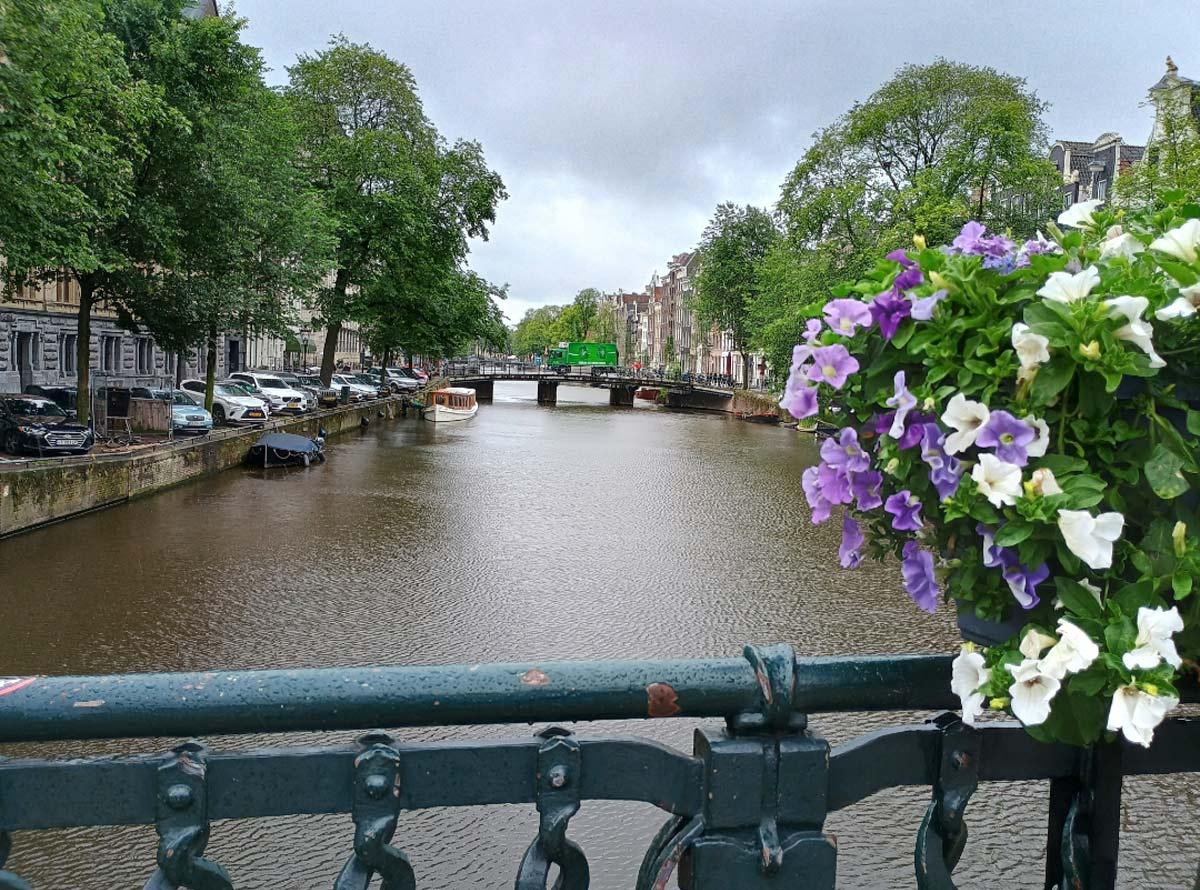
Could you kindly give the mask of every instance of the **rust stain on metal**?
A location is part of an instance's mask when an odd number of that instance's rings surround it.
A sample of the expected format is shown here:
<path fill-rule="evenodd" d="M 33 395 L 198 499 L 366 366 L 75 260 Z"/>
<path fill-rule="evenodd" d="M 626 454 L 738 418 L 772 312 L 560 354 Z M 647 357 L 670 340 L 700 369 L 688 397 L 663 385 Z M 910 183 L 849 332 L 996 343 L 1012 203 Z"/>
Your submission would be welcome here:
<path fill-rule="evenodd" d="M 551 682 L 549 676 L 537 668 L 533 668 L 521 675 L 520 679 L 522 684 L 534 686 L 542 686 L 547 685 Z"/>
<path fill-rule="evenodd" d="M 73 703 L 73 707 L 78 708 L 97 708 L 103 706 L 106 702 L 102 699 L 95 699 L 93 700 L 77 701 Z"/>
<path fill-rule="evenodd" d="M 677 693 L 671 685 L 657 682 L 646 686 L 648 701 L 648 716 L 652 718 L 670 717 L 680 712 Z"/>
<path fill-rule="evenodd" d="M 768 704 L 772 703 L 772 692 L 769 678 L 766 672 L 761 669 L 755 669 L 756 678 L 765 701 Z"/>

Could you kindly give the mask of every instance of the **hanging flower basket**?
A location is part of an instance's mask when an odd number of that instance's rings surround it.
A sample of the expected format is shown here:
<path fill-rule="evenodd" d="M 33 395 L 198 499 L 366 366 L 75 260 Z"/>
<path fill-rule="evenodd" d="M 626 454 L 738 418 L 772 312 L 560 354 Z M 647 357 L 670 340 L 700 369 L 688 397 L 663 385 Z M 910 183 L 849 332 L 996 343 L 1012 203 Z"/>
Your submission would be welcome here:
<path fill-rule="evenodd" d="M 1197 508 L 1200 492 L 1200 205 L 1179 199 L 1155 213 L 1100 209 L 1100 202 L 1084 202 L 1063 213 L 1045 236 L 1018 243 L 973 221 L 946 247 L 930 249 L 918 235 L 911 250 L 894 250 L 864 280 L 839 288 L 796 348 L 782 407 L 799 419 L 817 415 L 820 401 L 837 405 L 823 417 L 835 430 L 821 445 L 821 464 L 804 471 L 803 486 L 815 523 L 842 511 L 841 564 L 854 569 L 864 557 L 898 558 L 904 587 L 918 607 L 932 613 L 944 599 L 954 599 L 965 644 L 954 665 L 953 685 L 969 723 L 986 707 L 1011 711 L 1037 738 L 1086 745 L 1111 732 L 1148 746 L 1155 726 L 1179 703 L 1174 681 L 1185 661 L 1200 654 L 1200 596 L 1192 588 L 1200 573 Z"/>

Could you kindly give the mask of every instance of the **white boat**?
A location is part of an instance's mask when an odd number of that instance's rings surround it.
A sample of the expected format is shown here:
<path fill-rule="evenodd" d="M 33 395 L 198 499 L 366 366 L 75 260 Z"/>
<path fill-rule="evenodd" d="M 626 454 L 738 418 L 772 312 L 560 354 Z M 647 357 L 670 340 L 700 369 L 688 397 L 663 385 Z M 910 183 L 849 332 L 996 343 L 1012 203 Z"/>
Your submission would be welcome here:
<path fill-rule="evenodd" d="M 478 412 L 475 390 L 461 387 L 448 387 L 429 393 L 428 402 L 423 412 L 423 417 L 427 420 L 439 422 L 468 420 Z"/>

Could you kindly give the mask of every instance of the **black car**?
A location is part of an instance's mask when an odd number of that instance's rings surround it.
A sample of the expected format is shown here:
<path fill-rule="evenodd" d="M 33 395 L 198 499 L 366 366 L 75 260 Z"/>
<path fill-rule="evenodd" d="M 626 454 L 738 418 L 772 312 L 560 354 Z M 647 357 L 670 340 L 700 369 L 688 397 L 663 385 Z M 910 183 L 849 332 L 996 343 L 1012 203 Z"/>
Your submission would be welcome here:
<path fill-rule="evenodd" d="M 12 454 L 33 453 L 45 455 L 72 454 L 87 454 L 94 445 L 94 435 L 88 427 L 72 422 L 64 410 L 48 398 L 34 395 L 6 394 L 0 396 L 0 448 Z"/>
<path fill-rule="evenodd" d="M 44 386 L 31 384 L 24 388 L 24 394 L 39 396 L 50 399 L 67 413 L 68 417 L 74 417 L 76 413 L 77 399 L 77 388 L 68 386 Z"/>

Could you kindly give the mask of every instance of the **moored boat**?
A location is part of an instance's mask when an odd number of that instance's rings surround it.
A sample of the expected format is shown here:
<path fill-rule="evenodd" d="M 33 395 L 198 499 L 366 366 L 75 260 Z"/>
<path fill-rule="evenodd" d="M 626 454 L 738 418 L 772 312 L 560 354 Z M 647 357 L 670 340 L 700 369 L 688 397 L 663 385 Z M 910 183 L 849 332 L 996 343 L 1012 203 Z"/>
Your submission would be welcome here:
<path fill-rule="evenodd" d="M 427 420 L 438 422 L 467 420 L 476 415 L 478 409 L 475 390 L 461 387 L 448 387 L 428 393 L 428 399 L 423 411 L 423 417 Z"/>

